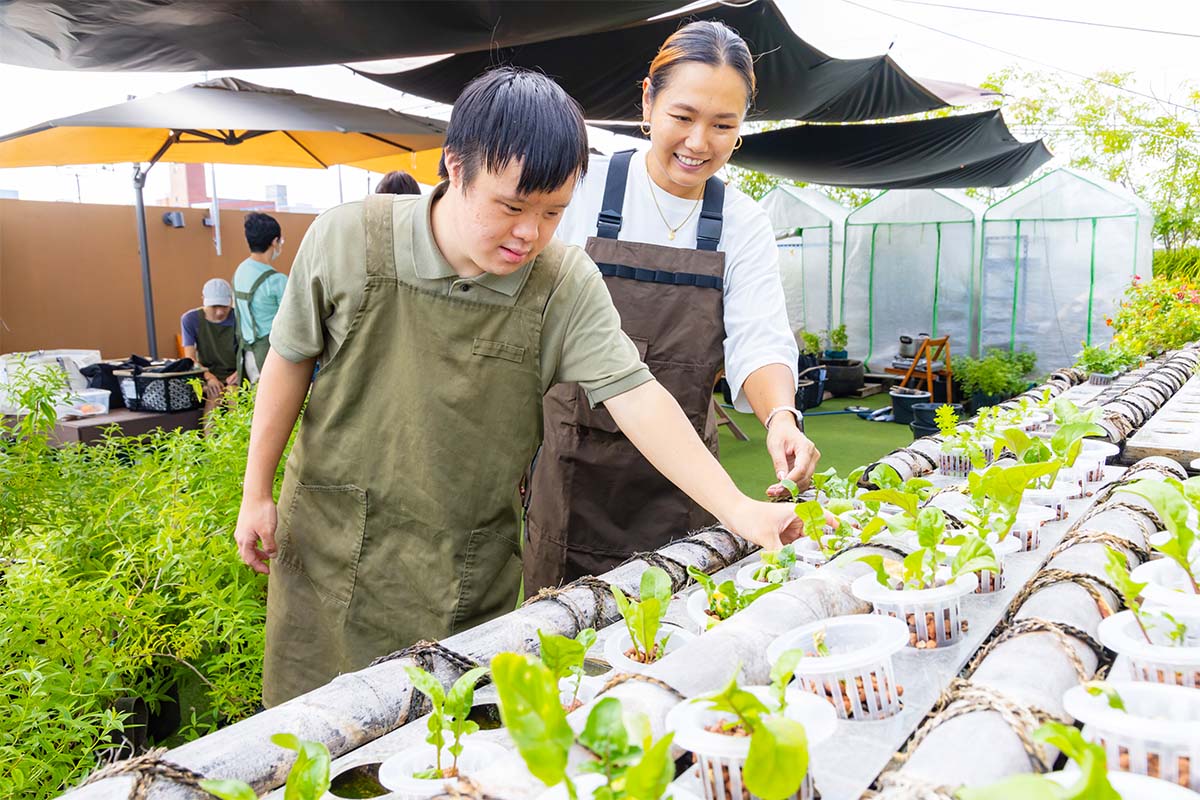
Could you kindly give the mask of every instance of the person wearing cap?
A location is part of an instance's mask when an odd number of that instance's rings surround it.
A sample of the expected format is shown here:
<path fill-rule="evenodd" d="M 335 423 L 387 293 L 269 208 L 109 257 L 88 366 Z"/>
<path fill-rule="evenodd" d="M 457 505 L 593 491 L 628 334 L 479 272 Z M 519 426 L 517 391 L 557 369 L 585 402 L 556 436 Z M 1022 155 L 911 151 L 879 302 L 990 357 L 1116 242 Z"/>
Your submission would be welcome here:
<path fill-rule="evenodd" d="M 192 360 L 198 368 L 204 369 L 205 415 L 217 405 L 224 393 L 238 383 L 238 345 L 236 333 L 236 319 L 233 310 L 233 290 L 228 281 L 214 277 L 205 283 L 202 292 L 202 306 L 185 312 L 181 318 L 182 340 L 184 355 Z"/>

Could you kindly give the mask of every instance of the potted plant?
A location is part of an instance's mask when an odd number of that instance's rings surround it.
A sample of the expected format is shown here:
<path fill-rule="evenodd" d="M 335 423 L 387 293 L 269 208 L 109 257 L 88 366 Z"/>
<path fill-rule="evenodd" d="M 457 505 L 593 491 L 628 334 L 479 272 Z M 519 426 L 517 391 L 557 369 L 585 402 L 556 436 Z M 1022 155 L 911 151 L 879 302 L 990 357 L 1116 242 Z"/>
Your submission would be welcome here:
<path fill-rule="evenodd" d="M 666 726 L 675 734 L 675 743 L 697 756 L 705 800 L 784 800 L 788 798 L 807 800 L 815 795 L 809 768 L 809 746 L 827 738 L 833 733 L 836 718 L 833 707 L 825 700 L 806 693 L 786 690 L 791 674 L 778 666 L 773 671 L 771 687 L 739 687 L 735 673 L 728 684 L 718 692 L 681 702 L 667 714 Z"/>
<path fill-rule="evenodd" d="M 640 599 L 627 598 L 616 585 L 611 588 L 626 629 L 607 638 L 605 645 L 605 654 L 610 664 L 619 671 L 640 672 L 692 638 L 693 634 L 673 626 L 663 626 L 662 621 L 672 596 L 670 576 L 659 567 L 649 567 L 642 575 L 640 581 Z M 659 633 L 665 629 L 665 634 L 660 638 Z"/>
<path fill-rule="evenodd" d="M 815 567 L 798 559 L 794 542 L 785 546 L 777 551 L 760 551 L 759 560 L 741 567 L 737 572 L 735 580 L 740 588 L 753 590 L 760 589 L 769 584 L 781 584 L 815 572 Z"/>
<path fill-rule="evenodd" d="M 847 347 L 848 341 L 845 325 L 843 323 L 829 333 L 831 348 L 825 351 L 825 357 L 820 360 L 826 369 L 826 389 L 837 397 L 850 396 L 856 394 L 865 384 L 865 366 L 861 360 L 849 358 Z"/>
<path fill-rule="evenodd" d="M 1083 348 L 1077 355 L 1074 366 L 1089 373 L 1089 384 L 1102 386 L 1110 384 L 1117 375 L 1137 364 L 1140 359 L 1135 355 L 1130 354 L 1114 343 L 1108 349 L 1083 343 Z"/>
<path fill-rule="evenodd" d="M 477 667 L 466 672 L 446 691 L 439 679 L 423 669 L 407 666 L 405 670 L 414 688 L 429 699 L 432 709 L 427 721 L 427 746 L 411 748 L 387 759 L 380 765 L 379 782 L 407 799 L 429 798 L 442 793 L 445 780 L 482 769 L 505 755 L 505 750 L 495 743 L 480 741 L 463 741 L 464 737 L 479 731 L 479 725 L 469 718 L 476 684 L 488 671 L 486 667 Z"/>
<path fill-rule="evenodd" d="M 712 577 L 692 566 L 688 566 L 688 573 L 702 588 L 688 596 L 687 609 L 689 617 L 696 626 L 698 633 L 703 633 L 716 624 L 729 618 L 739 611 L 747 607 L 759 597 L 780 587 L 781 583 L 769 583 L 757 589 L 740 589 L 733 580 L 725 580 L 718 584 Z"/>
<path fill-rule="evenodd" d="M 565 710 L 569 713 L 594 698 L 596 691 L 595 687 L 584 687 L 584 663 L 587 651 L 594 645 L 597 639 L 596 630 L 587 627 L 572 638 L 554 634 L 545 634 L 539 628 L 540 656 L 542 661 L 551 671 L 560 685 L 560 698 Z"/>
<path fill-rule="evenodd" d="M 993 553 L 983 548 L 961 548 L 948 566 L 943 563 L 948 559 L 941 547 L 945 534 L 945 515 L 939 508 L 926 507 L 919 512 L 915 531 L 919 547 L 899 562 L 872 554 L 857 558 L 872 567 L 873 573 L 856 579 L 851 588 L 856 597 L 873 605 L 875 612 L 903 619 L 910 630 L 910 645 L 920 649 L 929 649 L 958 643 L 966 625 L 960 614 L 960 597 L 973 591 L 979 583 L 973 573 L 981 569 L 999 570 Z"/>
<path fill-rule="evenodd" d="M 975 410 L 994 405 L 1025 390 L 1030 385 L 1025 375 L 1033 370 L 1036 363 L 1036 354 L 1024 352 L 1011 353 L 993 349 L 980 359 L 963 356 L 954 359 L 952 367 L 955 378 L 961 382 L 964 394 L 970 397 L 972 405 Z"/>
<path fill-rule="evenodd" d="M 882 719 L 899 712 L 904 689 L 894 680 L 893 655 L 908 645 L 909 631 L 899 619 L 875 614 L 856 614 L 829 618 L 796 628 L 777 638 L 767 649 L 768 660 L 777 667 L 790 667 L 797 684 L 806 691 L 829 700 L 840 718 L 857 720 Z M 804 656 L 791 663 L 782 660 L 788 652 Z"/>
<path fill-rule="evenodd" d="M 587 788 L 589 796 L 601 800 L 659 800 L 674 777 L 674 764 L 670 757 L 671 734 L 654 741 L 647 721 L 643 715 L 627 721 L 619 700 L 609 697 L 599 700 L 590 711 L 583 729 L 577 736 L 567 722 L 565 712 L 558 699 L 558 688 L 552 671 L 527 656 L 514 653 L 500 653 L 492 659 L 491 666 L 504 724 L 529 772 L 549 787 L 563 785 L 570 800 L 577 800 L 579 788 Z M 596 758 L 581 765 L 584 778 L 574 779 L 567 772 L 571 747 L 577 743 L 588 749 Z M 631 731 L 628 722 L 635 722 L 635 730 Z"/>

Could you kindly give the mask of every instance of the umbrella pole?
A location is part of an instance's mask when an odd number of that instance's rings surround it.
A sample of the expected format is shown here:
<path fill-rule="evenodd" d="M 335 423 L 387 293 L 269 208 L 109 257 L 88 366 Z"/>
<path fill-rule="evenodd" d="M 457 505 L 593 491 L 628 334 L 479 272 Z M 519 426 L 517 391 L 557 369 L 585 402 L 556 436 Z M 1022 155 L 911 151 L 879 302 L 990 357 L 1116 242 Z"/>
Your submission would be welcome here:
<path fill-rule="evenodd" d="M 140 164 L 134 167 L 133 185 L 135 192 L 135 199 L 138 239 L 141 264 L 144 310 L 149 353 L 151 359 L 158 359 L 158 354 L 149 257 L 148 250 L 147 229 L 143 193 L 147 170 L 142 169 Z"/>

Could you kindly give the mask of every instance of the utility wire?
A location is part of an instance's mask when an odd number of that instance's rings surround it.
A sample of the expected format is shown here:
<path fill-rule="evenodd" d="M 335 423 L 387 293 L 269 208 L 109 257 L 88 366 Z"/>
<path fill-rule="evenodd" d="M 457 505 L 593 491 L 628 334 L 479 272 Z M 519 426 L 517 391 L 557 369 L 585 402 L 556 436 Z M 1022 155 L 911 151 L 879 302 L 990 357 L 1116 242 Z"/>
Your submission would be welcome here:
<path fill-rule="evenodd" d="M 1159 98 L 1151 94 L 1103 80 L 1057 66 L 1048 62 L 981 42 L 922 23 L 852 0 L 841 0 L 841 2 L 949 37 L 980 47 L 988 49 L 1022 60 L 1037 64 L 1064 74 L 1070 75 L 1087 82 L 1105 86 L 1200 115 L 1200 109 Z"/>
<path fill-rule="evenodd" d="M 1090 20 L 1071 19 L 1027 14 L 1017 12 L 959 6 L 955 5 L 930 2 L 926 0 L 891 0 L 899 3 L 968 12 L 1007 16 L 1044 21 L 1104 28 L 1151 34 L 1175 36 L 1189 38 L 1200 39 L 1200 33 L 1185 32 L 1162 29 L 1155 29 L 1099 22 Z"/>

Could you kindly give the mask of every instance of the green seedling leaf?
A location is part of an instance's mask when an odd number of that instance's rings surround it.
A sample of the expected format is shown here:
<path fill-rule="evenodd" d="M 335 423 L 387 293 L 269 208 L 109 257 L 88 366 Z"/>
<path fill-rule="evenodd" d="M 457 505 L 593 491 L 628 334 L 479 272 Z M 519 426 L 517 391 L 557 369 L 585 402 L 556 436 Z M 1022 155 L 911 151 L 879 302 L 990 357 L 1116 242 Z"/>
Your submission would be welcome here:
<path fill-rule="evenodd" d="M 795 499 L 800 493 L 799 486 L 793 481 L 787 478 L 783 478 L 778 481 L 779 484 L 788 491 L 790 498 Z"/>
<path fill-rule="evenodd" d="M 869 481 L 879 489 L 900 488 L 903 482 L 898 472 L 892 466 L 885 464 L 879 464 L 870 474 Z"/>
<path fill-rule="evenodd" d="M 257 795 L 251 787 L 243 782 L 235 780 L 218 780 L 206 779 L 199 782 L 201 788 L 205 791 L 221 800 L 258 800 Z"/>
<path fill-rule="evenodd" d="M 480 726 L 468 718 L 473 704 L 475 687 L 479 679 L 486 674 L 487 668 L 482 666 L 471 669 L 458 678 L 447 695 L 444 711 L 448 721 L 448 726 L 453 736 L 453 742 L 448 749 L 452 756 L 452 767 L 457 768 L 457 760 L 463 749 L 461 742 L 462 737 L 477 732 Z"/>
<path fill-rule="evenodd" d="M 289 772 L 285 783 L 284 800 L 319 800 L 324 797 L 330 786 L 330 755 L 325 745 L 319 742 L 302 740 L 292 734 L 280 733 L 272 736 L 271 740 L 275 745 L 297 752 L 297 758 Z"/>
<path fill-rule="evenodd" d="M 771 691 L 777 705 L 781 711 L 786 707 L 786 689 L 793 679 L 795 668 L 804 656 L 803 649 L 790 649 L 781 654 L 771 668 L 769 679 Z"/>
<path fill-rule="evenodd" d="M 1083 422 L 1074 422 L 1060 426 L 1050 439 L 1050 447 L 1054 454 L 1069 467 L 1073 466 L 1082 448 L 1084 438 L 1091 436 L 1102 437 L 1107 435 L 1105 429 L 1093 423 Z"/>
<path fill-rule="evenodd" d="M 1173 478 L 1164 481 L 1142 480 L 1127 486 L 1120 487 L 1117 491 L 1132 493 L 1147 500 L 1162 520 L 1170 537 L 1165 541 L 1151 546 L 1177 563 L 1190 577 L 1195 588 L 1196 576 L 1189 559 L 1196 537 L 1187 520 L 1193 505 L 1188 502 L 1185 492 L 1196 491 Z"/>
<path fill-rule="evenodd" d="M 910 494 L 898 488 L 880 489 L 863 493 L 860 497 L 864 502 L 870 501 L 882 503 L 888 503 L 899 507 L 909 518 L 916 518 L 920 501 L 916 495 Z"/>
<path fill-rule="evenodd" d="M 624 791 L 622 797 L 631 800 L 660 800 L 675 777 L 674 763 L 670 756 L 673 733 L 669 733 L 654 743 L 647 735 L 643 742 L 643 754 L 640 760 L 629 767 L 624 774 Z"/>
<path fill-rule="evenodd" d="M 992 547 L 981 537 L 976 534 L 967 533 L 960 536 L 962 542 L 950 565 L 952 581 L 960 576 L 983 571 L 988 571 L 999 574 L 1000 570 L 996 555 Z"/>
<path fill-rule="evenodd" d="M 825 523 L 825 516 L 824 511 L 820 503 L 814 500 L 800 503 L 795 506 L 795 514 L 803 521 L 804 533 L 808 538 L 819 538 Z"/>
<path fill-rule="evenodd" d="M 1074 727 L 1055 722 L 1048 722 L 1034 732 L 1035 739 L 1058 749 L 1080 768 L 1081 774 L 1078 780 L 1068 788 L 1068 793 L 1064 796 L 1070 800 L 1121 800 L 1121 796 L 1111 785 L 1108 779 L 1105 751 L 1103 746 L 1089 742 L 1083 738 L 1082 733 Z"/>
<path fill-rule="evenodd" d="M 711 710 L 730 713 L 736 716 L 739 722 L 748 730 L 752 730 L 756 721 L 768 712 L 766 706 L 753 694 L 739 687 L 737 681 L 738 674 L 741 670 L 740 665 L 735 671 L 727 685 L 717 692 L 699 697 L 697 702 L 704 702 Z"/>
<path fill-rule="evenodd" d="M 582 667 L 587 648 L 580 641 L 555 634 L 546 634 L 539 630 L 538 634 L 540 642 L 540 656 L 542 661 L 551 671 L 557 680 L 573 675 L 577 669 Z"/>
<path fill-rule="evenodd" d="M 669 601 L 673 592 L 672 582 L 668 574 L 662 569 L 658 567 L 649 567 L 641 576 L 640 584 L 641 594 L 640 599 L 644 601 L 651 598 L 656 599 L 665 606 Z"/>
<path fill-rule="evenodd" d="M 941 543 L 945 533 L 946 525 L 945 513 L 939 508 L 925 508 L 917 515 L 915 528 L 920 548 L 935 548 Z"/>
<path fill-rule="evenodd" d="M 574 741 L 574 736 L 559 700 L 558 688 L 552 672 L 541 663 L 516 653 L 500 653 L 491 660 L 491 671 L 498 695 L 502 721 L 531 773 L 549 787 L 564 780 L 569 751 Z"/>
<path fill-rule="evenodd" d="M 752 794 L 764 800 L 783 800 L 796 794 L 806 776 L 808 767 L 808 754 L 806 733 L 802 724 L 782 716 L 771 715 L 762 717 L 752 732 L 748 755 L 742 771 L 745 784 Z"/>
<path fill-rule="evenodd" d="M 878 583 L 882 586 L 890 588 L 891 577 L 885 566 L 885 560 L 883 556 L 876 554 L 866 554 L 858 557 L 856 560 L 860 561 L 873 569 Z"/>
<path fill-rule="evenodd" d="M 956 791 L 954 797 L 960 800 L 1064 800 L 1068 797 L 1066 789 L 1043 775 L 1035 774 L 1023 774 L 1013 776 L 991 785 L 980 787 L 962 787 Z"/>
<path fill-rule="evenodd" d="M 615 698 L 607 697 L 599 700 L 590 711 L 583 731 L 579 736 L 579 743 L 593 752 L 604 762 L 627 752 L 630 745 L 628 732 L 624 723 L 621 702 Z"/>
<path fill-rule="evenodd" d="M 1105 572 L 1113 586 L 1119 591 L 1126 607 L 1137 612 L 1140 608 L 1140 597 L 1147 584 L 1135 581 L 1131 578 L 1127 563 L 1126 557 L 1118 551 L 1110 547 L 1105 547 L 1106 557 Z"/>
<path fill-rule="evenodd" d="M 1092 696 L 1104 696 L 1109 707 L 1120 711 L 1127 712 L 1127 709 L 1122 699 L 1117 691 L 1110 685 L 1101 681 L 1092 681 L 1084 684 L 1086 692 Z"/>
<path fill-rule="evenodd" d="M 871 541 L 877 534 L 887 527 L 887 520 L 879 516 L 874 516 L 860 529 L 859 536 L 859 541 L 865 543 Z"/>

